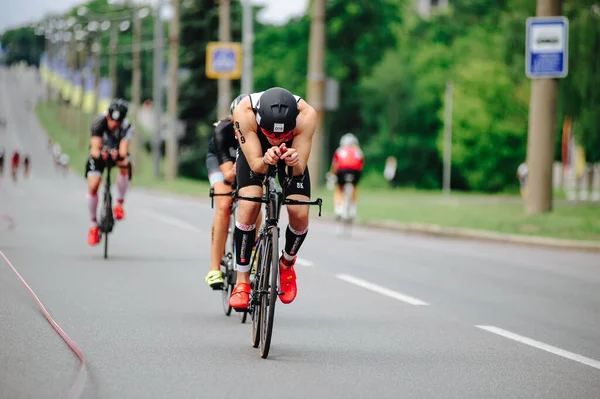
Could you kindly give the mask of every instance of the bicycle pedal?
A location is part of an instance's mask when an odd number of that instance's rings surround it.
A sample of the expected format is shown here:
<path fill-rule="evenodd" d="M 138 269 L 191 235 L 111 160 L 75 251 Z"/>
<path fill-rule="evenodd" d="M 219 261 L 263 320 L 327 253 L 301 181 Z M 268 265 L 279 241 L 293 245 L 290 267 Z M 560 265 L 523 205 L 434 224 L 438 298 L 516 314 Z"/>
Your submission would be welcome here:
<path fill-rule="evenodd" d="M 218 283 L 210 286 L 213 290 L 214 291 L 222 291 L 224 287 L 224 284 L 222 283 Z"/>
<path fill-rule="evenodd" d="M 231 308 L 235 311 L 239 313 L 249 312 L 248 311 L 248 309 L 246 308 Z"/>

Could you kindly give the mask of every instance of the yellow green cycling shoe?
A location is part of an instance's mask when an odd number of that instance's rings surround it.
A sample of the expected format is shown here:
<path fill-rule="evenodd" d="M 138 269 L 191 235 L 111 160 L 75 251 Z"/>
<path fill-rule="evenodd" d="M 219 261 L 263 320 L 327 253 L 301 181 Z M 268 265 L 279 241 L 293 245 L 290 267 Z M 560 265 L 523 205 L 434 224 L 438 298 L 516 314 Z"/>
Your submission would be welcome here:
<path fill-rule="evenodd" d="M 214 290 L 222 290 L 224 286 L 224 284 L 223 273 L 219 270 L 212 270 L 206 275 L 205 279 L 206 283 Z"/>

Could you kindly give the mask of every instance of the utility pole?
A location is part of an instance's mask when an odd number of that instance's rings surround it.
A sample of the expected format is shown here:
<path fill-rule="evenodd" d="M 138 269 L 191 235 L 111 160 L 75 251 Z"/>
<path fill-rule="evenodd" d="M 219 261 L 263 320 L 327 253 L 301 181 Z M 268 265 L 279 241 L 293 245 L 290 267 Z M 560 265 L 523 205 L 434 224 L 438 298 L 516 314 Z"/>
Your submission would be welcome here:
<path fill-rule="evenodd" d="M 217 118 L 219 119 L 229 115 L 229 108 L 231 101 L 231 80 L 224 78 L 218 78 L 218 105 Z M 231 42 L 230 15 L 230 0 L 220 0 L 219 5 L 219 42 Z"/>
<path fill-rule="evenodd" d="M 141 72 L 140 55 L 141 21 L 139 14 L 140 6 L 134 6 L 133 11 L 133 35 L 132 48 L 133 62 L 132 85 L 132 119 L 133 123 L 138 124 L 137 116 L 141 105 Z M 133 149 L 132 153 L 133 161 L 137 172 L 140 168 L 142 147 L 140 133 L 138 133 L 133 135 L 132 145 Z"/>
<path fill-rule="evenodd" d="M 46 36 L 45 42 L 45 46 L 47 65 L 48 71 L 50 71 L 52 63 L 51 47 L 51 43 L 50 39 Z M 51 86 L 50 82 L 46 81 L 46 90 L 47 88 L 46 94 L 47 98 L 45 100 L 49 102 L 51 99 Z"/>
<path fill-rule="evenodd" d="M 527 194 L 525 198 L 525 213 L 530 214 L 540 214 L 552 211 L 552 171 L 554 155 L 556 117 L 558 86 L 558 79 L 552 78 L 533 79 L 531 89 L 528 130 L 527 155 L 528 176 L 527 181 Z M 561 15 L 562 0 L 537 0 L 537 6 L 536 15 L 542 17 Z"/>
<path fill-rule="evenodd" d="M 84 56 L 87 51 L 87 46 L 85 42 L 80 42 L 82 43 L 78 43 L 78 62 L 79 78 L 79 82 L 81 89 L 81 96 L 78 113 L 78 127 L 77 131 L 78 139 L 78 150 L 83 150 L 85 138 L 87 138 L 86 131 L 84 124 L 84 117 L 85 113 L 84 111 L 83 104 L 85 93 L 85 77 L 83 73 L 84 69 Z"/>
<path fill-rule="evenodd" d="M 452 132 L 452 118 L 453 96 L 453 81 L 448 81 L 446 85 L 446 93 L 444 105 L 444 148 L 443 171 L 443 191 L 445 195 L 449 195 L 451 190 L 451 176 Z"/>
<path fill-rule="evenodd" d="M 317 125 L 315 133 L 313 137 L 311 155 L 309 159 L 309 164 L 312 187 L 319 187 L 323 178 L 323 142 L 324 98 L 325 75 L 324 66 L 325 36 L 325 27 L 324 23 L 325 15 L 325 0 L 314 0 L 312 3 L 311 24 L 309 50 L 308 80 L 307 101 L 317 112 Z"/>
<path fill-rule="evenodd" d="M 111 89 L 110 96 L 111 100 L 116 97 L 117 77 L 117 49 L 119 30 L 119 25 L 116 23 L 114 23 L 111 28 L 109 47 L 110 45 L 109 71 L 111 83 Z"/>
<path fill-rule="evenodd" d="M 252 5 L 249 0 L 241 0 L 243 13 L 243 30 L 242 35 L 243 57 L 242 56 L 243 63 L 241 89 L 242 93 L 249 94 L 253 92 L 253 44 L 254 40 L 253 29 L 253 10 Z"/>
<path fill-rule="evenodd" d="M 170 180 L 177 178 L 178 154 L 178 142 L 176 132 L 178 116 L 177 112 L 178 96 L 179 45 L 180 17 L 180 0 L 171 0 L 173 15 L 170 23 L 169 36 L 169 66 L 168 77 L 169 81 L 168 90 L 167 107 L 169 120 L 168 133 L 168 137 L 166 143 L 166 155 L 167 159 L 166 166 L 166 178 Z"/>
<path fill-rule="evenodd" d="M 92 116 L 98 113 L 99 96 L 100 86 L 100 58 L 102 49 L 97 37 L 92 45 L 91 49 L 93 56 L 94 90 L 93 103 Z"/>
<path fill-rule="evenodd" d="M 162 86 L 163 70 L 162 66 L 163 56 L 163 29 L 161 17 L 161 12 L 164 0 L 158 0 L 155 11 L 154 30 L 153 89 L 153 103 L 155 122 L 152 144 L 153 160 L 153 174 L 155 178 L 160 178 L 161 154 L 160 148 L 161 140 L 161 125 L 163 108 L 162 103 Z"/>

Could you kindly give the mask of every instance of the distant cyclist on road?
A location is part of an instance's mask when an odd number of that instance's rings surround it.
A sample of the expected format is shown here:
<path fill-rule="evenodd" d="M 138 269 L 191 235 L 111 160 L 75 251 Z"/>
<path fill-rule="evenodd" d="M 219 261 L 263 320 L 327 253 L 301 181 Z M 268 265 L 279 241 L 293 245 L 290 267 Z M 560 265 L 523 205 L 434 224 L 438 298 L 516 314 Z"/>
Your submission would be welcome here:
<path fill-rule="evenodd" d="M 262 197 L 264 177 L 270 165 L 278 165 L 279 180 L 282 185 L 288 166 L 292 167 L 293 179 L 285 189 L 286 196 L 291 199 L 300 200 L 309 200 L 311 191 L 309 173 L 307 165 L 317 121 L 316 111 L 302 99 L 283 88 L 275 87 L 259 93 L 255 93 L 243 99 L 233 112 L 234 126 L 240 146 L 236 166 L 237 187 L 241 196 Z M 245 309 L 249 306 L 250 280 L 250 262 L 252 243 L 256 233 L 256 219 L 262 204 L 248 201 L 240 201 L 238 209 L 234 236 L 237 268 L 237 283 L 230 298 L 230 306 L 237 309 Z M 308 229 L 309 205 L 286 206 L 290 222 L 285 233 L 285 247 L 279 260 L 280 276 L 281 302 L 287 304 L 292 302 L 297 294 L 296 275 L 294 269 L 298 251 L 307 235 Z"/>
<path fill-rule="evenodd" d="M 59 160 L 59 161 L 63 174 L 67 174 L 70 159 L 69 155 L 68 155 L 64 153 L 60 155 Z"/>
<path fill-rule="evenodd" d="M 527 186 L 528 168 L 527 164 L 524 162 L 519 165 L 519 166 L 516 174 L 520 184 L 520 193 L 522 198 L 526 198 L 525 197 L 527 193 Z"/>
<path fill-rule="evenodd" d="M 55 167 L 58 167 L 59 165 L 59 159 L 61 152 L 61 147 L 59 143 L 54 143 L 52 146 L 52 151 Z"/>
<path fill-rule="evenodd" d="M 358 139 L 352 133 L 347 133 L 342 136 L 340 140 L 340 145 L 334 154 L 330 170 L 329 175 L 337 177 L 337 182 L 334 193 L 335 213 L 336 217 L 341 217 L 343 212 L 343 187 L 346 182 L 350 181 L 353 187 L 352 196 L 352 202 L 349 207 L 350 217 L 353 218 L 356 216 L 357 187 L 359 181 L 364 167 L 364 157 L 359 145 Z"/>
<path fill-rule="evenodd" d="M 11 174 L 14 182 L 17 178 L 17 172 L 18 168 L 20 165 L 20 154 L 18 150 L 15 150 L 12 157 L 11 162 Z"/>
<path fill-rule="evenodd" d="M 27 153 L 24 157 L 24 163 L 23 161 L 24 167 L 24 174 L 25 178 L 27 178 L 29 177 L 30 165 L 30 159 L 28 154 Z"/>
<path fill-rule="evenodd" d="M 97 194 L 101 181 L 101 177 L 109 157 L 120 169 L 116 184 L 118 191 L 117 204 L 114 208 L 115 219 L 120 220 L 124 218 L 123 206 L 125 195 L 131 179 L 131 164 L 129 160 L 129 146 L 135 129 L 126 118 L 128 107 L 126 102 L 121 99 L 116 99 L 110 105 L 107 114 L 100 114 L 93 119 L 91 126 L 90 152 L 86 167 L 85 175 L 88 182 L 88 189 L 87 200 L 92 225 L 89 230 L 88 237 L 88 244 L 93 246 L 99 244 L 99 227 L 96 219 L 98 200 Z"/>
<path fill-rule="evenodd" d="M 3 176 L 4 167 L 5 153 L 5 148 L 1 146 L 0 147 L 0 177 Z"/>

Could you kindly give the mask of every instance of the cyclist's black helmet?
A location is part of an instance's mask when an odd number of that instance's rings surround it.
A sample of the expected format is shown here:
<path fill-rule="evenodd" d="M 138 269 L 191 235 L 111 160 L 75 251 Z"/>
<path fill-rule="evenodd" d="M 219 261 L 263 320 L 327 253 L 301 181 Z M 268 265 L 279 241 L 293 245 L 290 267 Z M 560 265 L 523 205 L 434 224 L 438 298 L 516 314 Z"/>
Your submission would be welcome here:
<path fill-rule="evenodd" d="M 115 99 L 110 105 L 108 110 L 108 114 L 112 120 L 119 121 L 117 122 L 122 122 L 125 118 L 127 114 L 128 110 L 128 106 L 126 101 L 122 99 Z"/>
<path fill-rule="evenodd" d="M 299 113 L 298 106 L 295 96 L 287 90 L 279 87 L 275 87 L 265 91 L 259 99 L 256 106 L 257 110 L 256 120 L 259 126 L 267 131 L 276 135 L 289 132 L 296 127 L 296 119 Z"/>
<path fill-rule="evenodd" d="M 230 115 L 233 115 L 234 110 L 237 106 L 247 95 L 248 94 L 241 94 L 233 100 L 230 106 Z"/>

